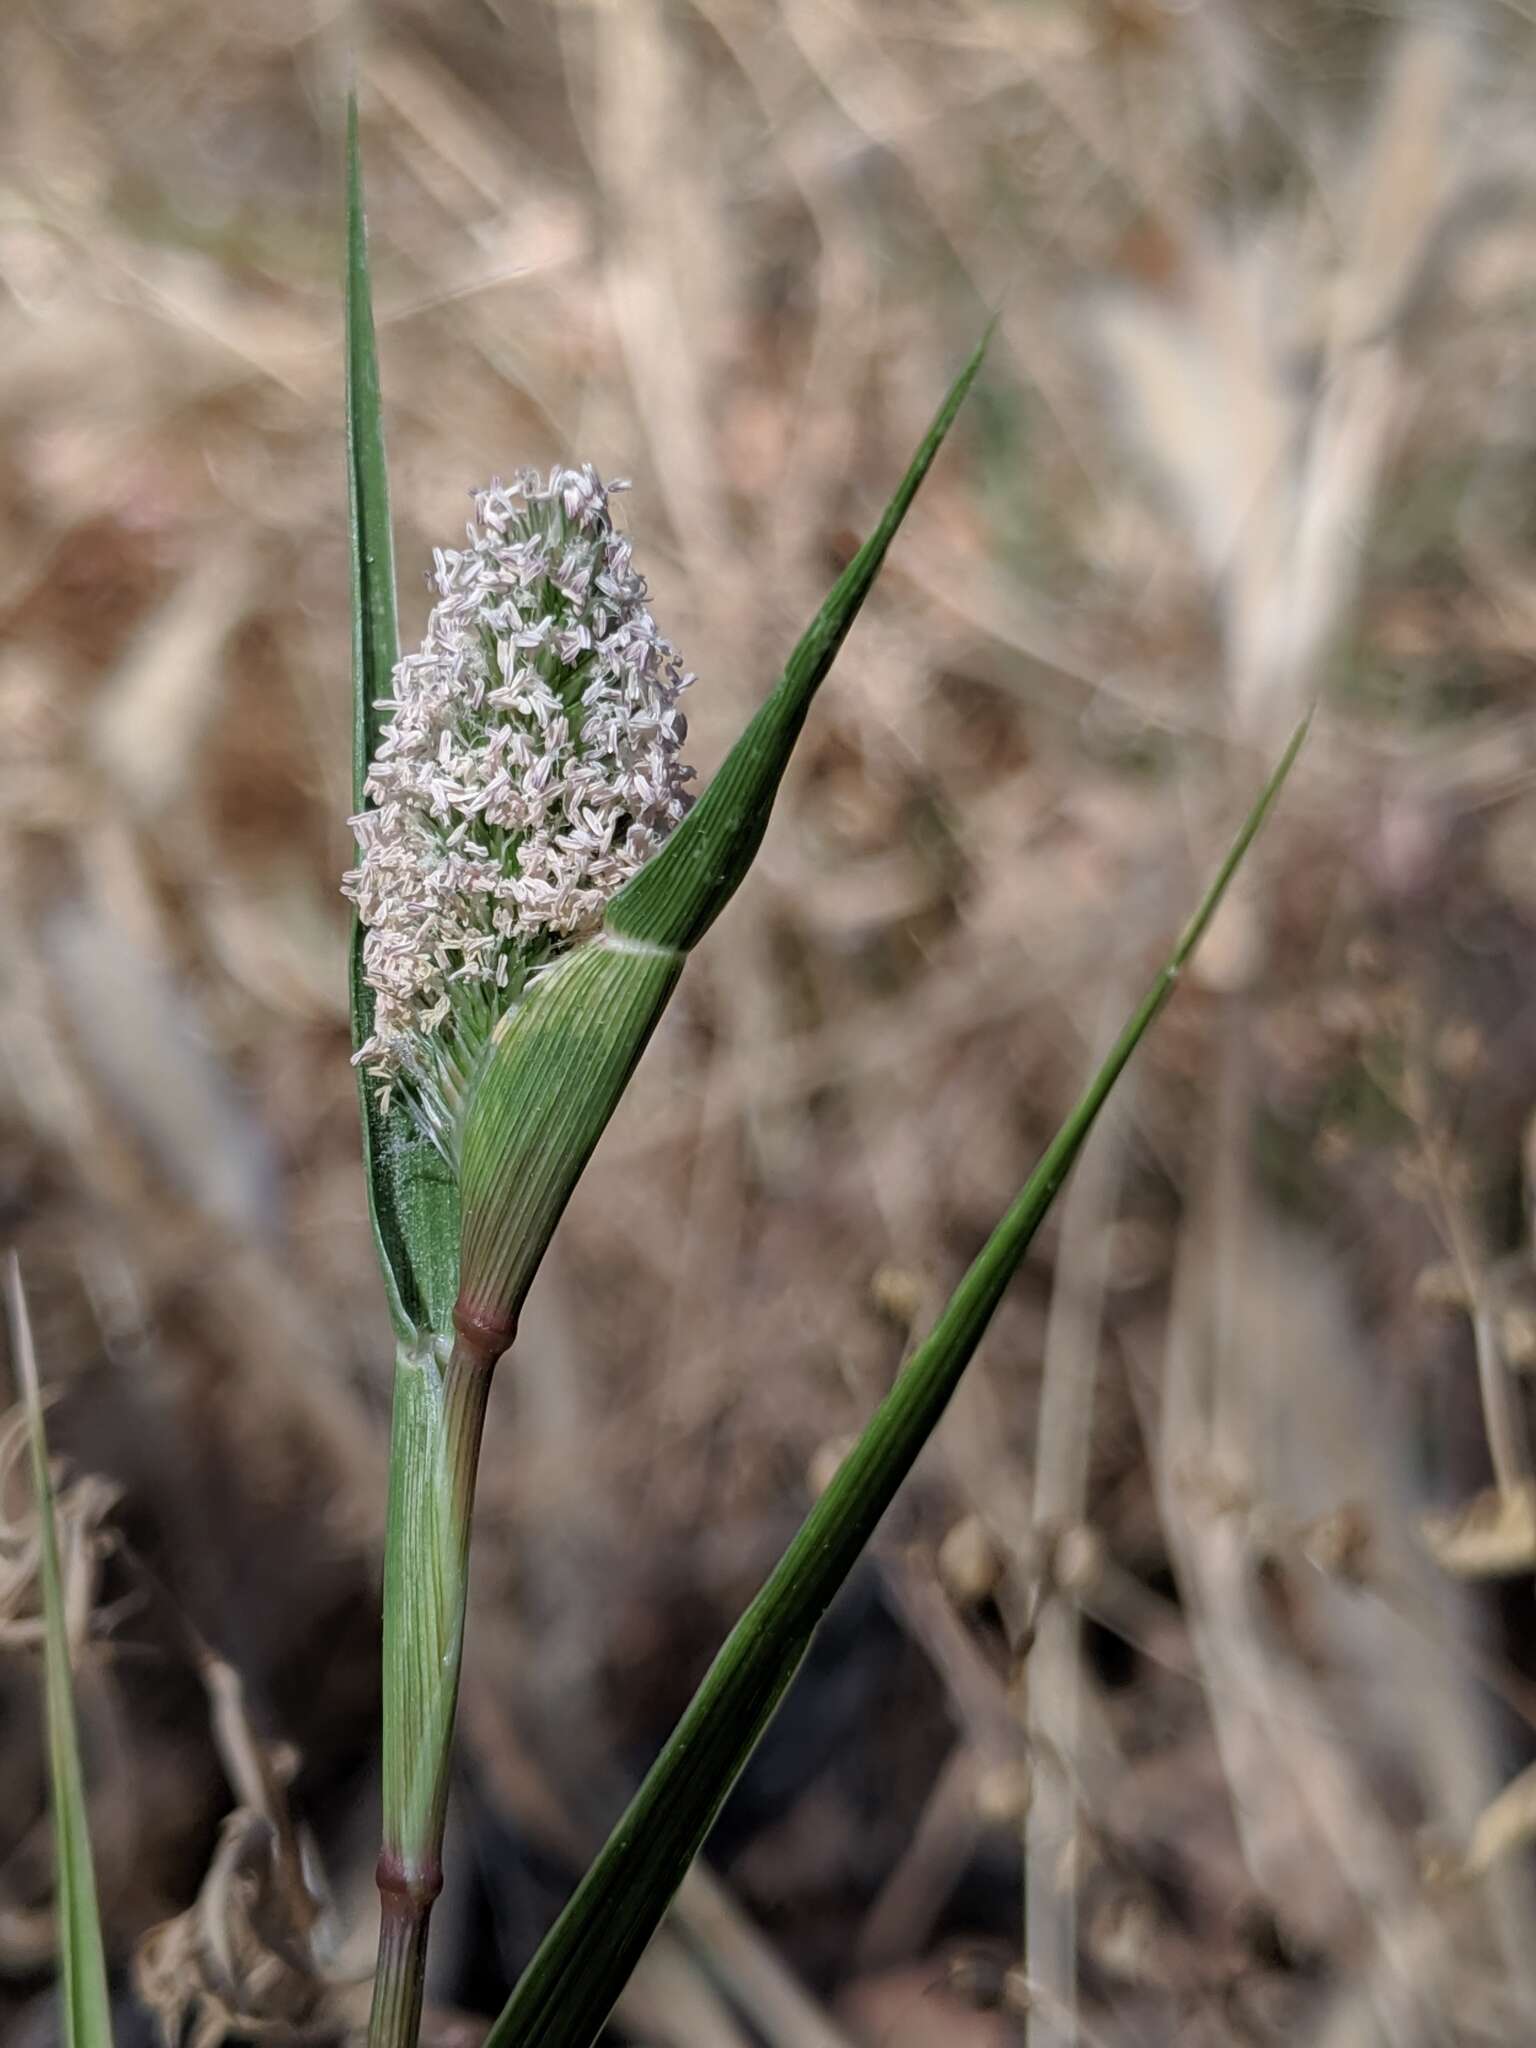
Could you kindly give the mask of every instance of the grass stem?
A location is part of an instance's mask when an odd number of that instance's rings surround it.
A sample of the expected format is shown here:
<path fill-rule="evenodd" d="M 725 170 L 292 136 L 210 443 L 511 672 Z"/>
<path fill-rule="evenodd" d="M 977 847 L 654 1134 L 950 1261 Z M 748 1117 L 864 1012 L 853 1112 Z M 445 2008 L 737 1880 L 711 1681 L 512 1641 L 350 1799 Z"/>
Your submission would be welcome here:
<path fill-rule="evenodd" d="M 456 1701 L 462 1661 L 469 1556 L 478 1459 L 488 1397 L 499 1348 L 461 1331 L 442 1367 L 430 1351 L 402 1355 L 392 1456 L 398 1483 L 392 1502 L 386 1563 L 384 1696 L 385 1808 L 384 1846 L 378 1864 L 381 1922 L 368 2048 L 414 2048 L 419 2027 L 431 1909 L 439 1892 Z"/>
<path fill-rule="evenodd" d="M 405 1882 L 397 1866 L 389 1866 L 387 1856 L 380 1859 L 379 1882 L 382 1904 L 379 1947 L 368 2033 L 370 2048 L 416 2048 L 423 2004 L 429 1919 L 436 1888 L 429 1894 L 422 1886 Z"/>

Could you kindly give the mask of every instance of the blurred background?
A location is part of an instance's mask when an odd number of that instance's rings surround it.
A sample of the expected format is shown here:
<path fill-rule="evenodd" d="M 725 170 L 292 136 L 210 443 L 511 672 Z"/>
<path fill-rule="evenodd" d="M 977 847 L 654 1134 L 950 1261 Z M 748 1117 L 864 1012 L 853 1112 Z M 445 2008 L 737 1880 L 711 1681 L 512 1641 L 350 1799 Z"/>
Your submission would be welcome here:
<path fill-rule="evenodd" d="M 690 748 L 704 782 L 882 502 L 991 307 L 1002 312 L 987 368 L 817 706 L 753 878 L 698 956 L 558 1236 L 493 1399 L 430 2038 L 471 2045 L 761 1575 L 997 1216 L 1174 934 L 1297 715 L 1322 698 L 1308 752 L 1246 878 L 1101 1128 L 971 1374 L 624 2003 L 614 2037 L 659 2048 L 1522 2042 L 1536 2029 L 1536 1501 L 1528 1424 L 1536 1329 L 1529 1209 L 1536 940 L 1536 14 L 1519 0 L 1428 9 L 1268 0 L 500 0 L 223 10 L 172 0 L 16 0 L 0 25 L 0 1234 L 22 1252 L 61 1454 L 80 1697 L 122 2041 L 337 2040 L 358 2027 L 372 1955 L 378 1592 L 390 1346 L 365 1220 L 344 1000 L 350 677 L 340 370 L 340 104 L 356 39 L 406 643 L 424 626 L 431 547 L 458 539 L 472 487 L 525 462 L 586 461 L 635 481 L 622 507 L 663 628 L 695 670 Z M 0 1422 L 0 2027 L 16 2042 L 52 2041 L 50 1888 L 29 1495 Z M 317 1925 L 294 1906 L 298 1857 L 333 1901 Z"/>

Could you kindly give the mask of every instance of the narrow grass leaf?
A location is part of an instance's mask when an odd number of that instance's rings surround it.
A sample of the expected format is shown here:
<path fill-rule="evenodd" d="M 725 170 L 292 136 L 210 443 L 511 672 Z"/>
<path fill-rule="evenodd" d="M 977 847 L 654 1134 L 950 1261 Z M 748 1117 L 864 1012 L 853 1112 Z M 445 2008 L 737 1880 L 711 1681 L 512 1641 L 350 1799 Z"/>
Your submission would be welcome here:
<path fill-rule="evenodd" d="M 976 378 L 991 337 L 990 325 L 949 391 L 877 525 L 849 563 L 789 659 L 781 677 L 686 820 L 615 898 L 607 914 L 607 930 L 623 938 L 686 952 L 705 934 L 744 878 L 760 844 L 788 761 L 812 702 L 875 581 L 888 550 Z"/>
<path fill-rule="evenodd" d="M 940 1419 L 988 1323 L 1125 1064 L 1165 1003 L 1293 763 L 1307 729 L 1299 727 L 1177 946 L 1013 1204 L 724 1646 L 638 1793 L 525 1973 L 487 2039 L 486 2048 L 589 2048 L 803 1659 L 818 1624 Z"/>
<path fill-rule="evenodd" d="M 28 1421 L 32 1472 L 39 1524 L 40 1582 L 44 1623 L 46 1712 L 56 1860 L 55 1913 L 65 2048 L 110 2048 L 110 2005 L 74 1703 L 67 1627 L 42 1404 L 30 1321 L 16 1253 L 7 1255 L 5 1282 L 10 1351 Z"/>
<path fill-rule="evenodd" d="M 345 347 L 354 704 L 353 767 L 354 805 L 363 809 L 366 772 L 383 723 L 378 702 L 388 696 L 399 651 L 394 556 L 362 184 L 355 94 L 348 105 Z M 448 1330 L 457 1286 L 458 1211 L 456 1190 L 445 1165 L 402 1105 L 381 1111 L 376 1093 L 359 1072 L 364 1165 L 373 1233 L 396 1331 L 404 1342 L 422 1330 Z M 363 929 L 354 921 L 350 973 L 353 1049 L 372 1035 L 374 998 L 363 975 Z"/>
<path fill-rule="evenodd" d="M 990 328 L 945 398 L 877 525 L 842 574 L 768 695 L 694 809 L 610 904 L 601 937 L 562 962 L 508 1013 L 495 1033 L 467 1120 L 462 1149 L 463 1253 L 460 1323 L 493 1349 L 509 1343 L 521 1304 L 563 1209 L 673 989 L 686 957 L 733 896 L 758 850 L 794 745 L 816 694 L 879 572 L 886 553 L 978 373 Z"/>

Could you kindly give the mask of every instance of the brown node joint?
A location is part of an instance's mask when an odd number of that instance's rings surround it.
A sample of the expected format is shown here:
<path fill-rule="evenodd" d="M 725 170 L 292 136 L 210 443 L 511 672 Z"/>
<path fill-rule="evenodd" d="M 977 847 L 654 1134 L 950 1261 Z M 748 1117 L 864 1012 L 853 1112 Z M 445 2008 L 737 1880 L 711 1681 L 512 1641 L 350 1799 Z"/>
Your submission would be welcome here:
<path fill-rule="evenodd" d="M 440 1864 L 435 1859 L 420 1867 L 408 1868 L 402 1859 L 387 1850 L 380 1853 L 376 1869 L 376 1882 L 385 1911 L 420 1913 L 429 1909 L 443 1890 L 443 1876 Z"/>
<path fill-rule="evenodd" d="M 470 1362 L 485 1369 L 491 1369 L 516 1338 L 517 1316 L 506 1318 L 482 1313 L 477 1307 L 461 1299 L 454 1305 L 453 1318 L 455 1333 Z"/>

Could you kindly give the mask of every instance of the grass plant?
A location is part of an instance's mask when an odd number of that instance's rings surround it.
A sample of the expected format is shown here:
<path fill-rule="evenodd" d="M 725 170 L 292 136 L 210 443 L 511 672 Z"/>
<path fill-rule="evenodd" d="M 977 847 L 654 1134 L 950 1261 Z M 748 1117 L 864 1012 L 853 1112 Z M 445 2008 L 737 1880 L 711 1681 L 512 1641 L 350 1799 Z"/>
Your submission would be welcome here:
<path fill-rule="evenodd" d="M 566 1204 L 693 950 L 749 871 L 803 722 L 982 363 L 985 336 L 948 393 L 876 527 L 849 564 L 702 799 L 609 901 L 596 930 L 525 956 L 499 1009 L 476 991 L 469 1025 L 454 1016 L 453 977 L 439 954 L 424 1042 L 407 1056 L 406 1087 L 380 1092 L 367 1071 L 381 1001 L 360 924 L 354 946 L 354 1041 L 360 1061 L 374 1230 L 398 1338 L 384 1618 L 384 1841 L 379 1863 L 382 1921 L 370 2048 L 411 2048 L 419 2026 L 430 1910 L 442 1884 L 442 1847 L 479 1445 L 493 1370 L 515 1339 L 522 1303 Z M 800 1664 L 817 1626 L 940 1417 L 1008 1284 L 1126 1062 L 1169 996 L 1297 756 L 1306 726 L 1298 728 L 1174 950 L 1013 1205 L 722 1650 L 640 1790 L 529 1967 L 489 2036 L 494 2048 L 583 2048 L 596 2037 Z M 380 710 L 400 703 L 386 464 L 354 104 L 348 125 L 347 340 L 358 803 L 379 789 Z M 552 665 L 538 626 L 488 652 L 459 657 L 448 687 L 464 692 L 464 721 L 499 675 L 507 694 L 557 684 L 573 708 L 592 642 L 573 640 Z M 558 604 L 562 586 L 541 545 L 532 573 L 543 603 Z M 526 864 L 525 840 L 495 845 L 509 891 Z M 452 1083 L 423 1118 L 419 1093 L 435 1087 L 446 1056 Z M 460 580 L 456 557 L 438 577 L 446 609 Z M 569 541 L 570 519 L 548 514 L 552 546 Z M 455 1031 L 451 1056 L 431 1032 Z M 538 646 L 526 668 L 515 650 Z"/>
<path fill-rule="evenodd" d="M 439 1892 L 480 1442 L 495 1365 L 515 1342 L 522 1305 L 568 1201 L 689 960 L 752 866 L 804 722 L 980 369 L 986 336 L 955 379 L 888 503 L 697 804 L 686 804 L 673 699 L 688 679 L 655 629 L 594 471 L 559 470 L 480 493 L 470 552 L 439 559 L 440 608 L 421 654 L 400 659 L 387 467 L 354 102 L 347 126 L 346 353 L 354 691 L 353 789 L 362 857 L 347 885 L 359 906 L 350 967 L 369 1215 L 397 1345 L 384 1583 L 381 1922 L 369 2031 L 370 2048 L 414 2048 L 420 2030 L 430 1917 Z M 1307 732 L 1301 722 L 1176 944 L 1013 1202 L 728 1638 L 648 1774 L 490 2029 L 489 2048 L 587 2048 L 600 2032 L 804 1659 L 817 1628 L 944 1412 L 1014 1275 L 1129 1059 L 1169 999 L 1293 765 Z M 13 1254 L 5 1274 L 11 1350 L 26 1407 L 37 1503 L 65 2033 L 69 2048 L 103 2048 L 110 2038 L 106 1975 L 88 1832 L 40 1395 L 20 1272 Z M 445 905 L 456 888 L 470 907 L 457 925 Z M 442 728 L 423 754 L 420 717 Z M 550 759 L 564 760 L 554 815 Z M 530 760 L 530 731 L 551 753 Z"/>

